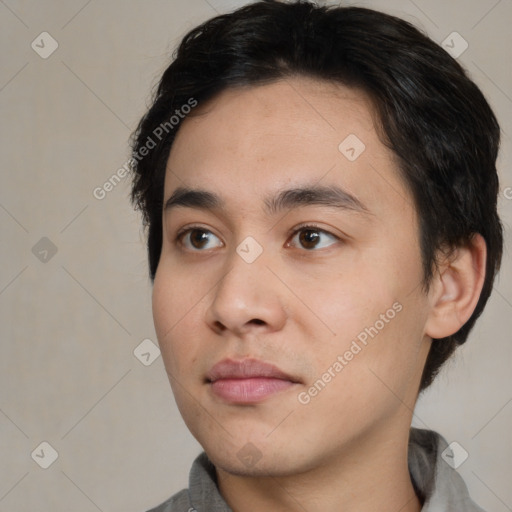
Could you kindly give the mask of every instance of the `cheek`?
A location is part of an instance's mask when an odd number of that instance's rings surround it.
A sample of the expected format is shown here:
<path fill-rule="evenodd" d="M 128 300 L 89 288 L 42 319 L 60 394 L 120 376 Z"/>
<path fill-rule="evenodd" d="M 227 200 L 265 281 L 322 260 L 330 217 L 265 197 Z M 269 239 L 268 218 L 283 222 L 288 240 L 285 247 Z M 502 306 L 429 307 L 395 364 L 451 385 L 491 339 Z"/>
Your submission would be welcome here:
<path fill-rule="evenodd" d="M 361 366 L 366 375 L 369 367 L 382 372 L 386 379 L 393 381 L 394 377 L 408 379 L 416 368 L 418 353 L 421 344 L 427 304 L 421 290 L 422 269 L 417 253 L 408 252 L 374 250 L 355 258 L 342 271 L 321 277 L 319 281 L 313 281 L 301 291 L 301 296 L 305 296 L 309 307 L 316 315 L 309 315 L 308 323 L 301 324 L 311 333 L 315 332 L 317 336 L 311 338 L 319 340 L 312 354 L 315 359 L 317 370 L 321 371 L 334 363 L 339 355 L 343 356 L 346 352 L 351 367 Z M 356 383 L 360 377 L 360 373 L 354 376 Z M 403 370 L 403 376 L 396 368 Z M 317 334 L 323 332 L 323 337 Z"/>
<path fill-rule="evenodd" d="M 336 345 L 342 340 L 350 341 L 367 327 L 374 324 L 398 299 L 399 291 L 396 285 L 397 281 L 382 279 L 386 274 L 384 270 L 380 275 L 374 266 L 364 262 L 356 263 L 338 273 L 330 272 L 323 276 L 319 276 L 304 285 L 303 289 L 298 293 L 306 298 L 306 302 L 312 314 L 308 315 L 310 329 L 316 327 L 318 333 L 322 331 L 327 339 L 332 338 L 332 343 Z M 389 277 L 389 268 L 387 273 Z"/>
<path fill-rule="evenodd" d="M 354 324 L 353 317 L 344 322 L 341 318 L 338 323 L 340 334 L 333 338 L 329 345 L 319 346 L 315 352 L 316 364 L 316 374 L 310 381 L 301 400 L 311 400 L 304 411 L 308 418 L 319 417 L 342 418 L 331 426 L 326 423 L 321 430 L 327 435 L 334 429 L 339 429 L 341 423 L 349 436 L 353 434 L 352 428 L 368 428 L 395 413 L 407 413 L 409 408 L 403 404 L 409 404 L 423 365 L 422 339 L 417 313 L 421 314 L 413 303 L 404 301 L 399 303 L 395 302 L 382 309 L 384 321 L 378 315 L 375 320 L 371 315 L 357 318 L 358 327 Z M 344 326 L 350 322 L 353 335 L 343 334 Z"/>
<path fill-rule="evenodd" d="M 202 306 L 201 300 L 206 296 L 200 286 L 190 286 L 190 279 L 175 277 L 177 273 L 172 273 L 173 277 L 168 277 L 172 274 L 159 267 L 154 281 L 152 297 L 152 306 L 155 329 L 167 372 L 177 376 L 185 368 L 191 368 L 196 356 L 198 348 L 194 344 L 194 340 L 200 339 L 199 335 L 195 335 L 198 328 L 197 315 Z"/>

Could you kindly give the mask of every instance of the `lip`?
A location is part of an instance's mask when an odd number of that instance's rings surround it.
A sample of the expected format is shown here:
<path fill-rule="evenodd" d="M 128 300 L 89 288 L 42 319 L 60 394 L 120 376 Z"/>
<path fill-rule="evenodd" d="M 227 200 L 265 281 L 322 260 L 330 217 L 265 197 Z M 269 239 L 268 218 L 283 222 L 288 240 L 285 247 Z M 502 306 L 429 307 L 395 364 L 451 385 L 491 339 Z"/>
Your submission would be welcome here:
<path fill-rule="evenodd" d="M 237 404 L 248 404 L 260 402 L 297 384 L 298 380 L 284 372 L 274 365 L 255 359 L 234 360 L 230 359 L 224 359 L 212 367 L 206 376 L 206 381 L 215 395 L 227 402 Z"/>

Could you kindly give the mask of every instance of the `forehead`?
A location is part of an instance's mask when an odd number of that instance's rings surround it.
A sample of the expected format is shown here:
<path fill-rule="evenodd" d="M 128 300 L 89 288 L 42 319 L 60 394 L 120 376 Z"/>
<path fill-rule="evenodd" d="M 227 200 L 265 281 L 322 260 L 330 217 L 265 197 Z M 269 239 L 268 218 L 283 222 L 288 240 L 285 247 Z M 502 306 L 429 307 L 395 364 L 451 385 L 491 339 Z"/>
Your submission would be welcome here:
<path fill-rule="evenodd" d="M 268 84 L 225 90 L 207 103 L 198 105 L 182 124 L 176 137 L 169 156 L 165 184 L 165 199 L 179 187 L 207 189 L 239 203 L 258 197 L 267 197 L 277 190 L 314 183 L 326 186 L 340 186 L 366 204 L 403 200 L 410 204 L 410 198 L 399 176 L 393 154 L 380 140 L 374 126 L 374 114 L 369 100 L 362 92 L 336 84 L 303 78 L 289 78 Z"/>

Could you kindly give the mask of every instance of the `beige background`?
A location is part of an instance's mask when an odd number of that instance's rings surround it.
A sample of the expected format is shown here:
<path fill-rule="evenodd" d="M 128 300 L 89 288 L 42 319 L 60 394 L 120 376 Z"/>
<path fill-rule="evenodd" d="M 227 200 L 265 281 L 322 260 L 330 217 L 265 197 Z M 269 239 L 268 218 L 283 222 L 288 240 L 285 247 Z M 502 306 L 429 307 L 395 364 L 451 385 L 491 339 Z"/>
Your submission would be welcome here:
<path fill-rule="evenodd" d="M 0 245 L 0 512 L 57 511 L 89 512 L 100 511 L 141 512 L 161 502 L 186 485 L 190 464 L 200 448 L 184 426 L 172 397 L 160 356 L 146 366 L 133 353 L 144 339 L 156 341 L 152 321 L 147 263 L 139 216 L 130 208 L 126 178 L 100 201 L 93 195 L 128 159 L 127 139 L 145 108 L 150 90 L 166 66 L 171 50 L 186 31 L 205 19 L 246 2 L 233 0 L 67 1 L 4 0 L 0 2 L 1 65 L 0 78 L 1 134 Z M 512 428 L 511 345 L 512 289 L 510 246 L 512 214 L 511 135 L 512 131 L 511 0 L 392 0 L 372 0 L 346 3 L 382 9 L 416 23 L 439 43 L 456 30 L 470 45 L 459 59 L 490 100 L 505 130 L 500 163 L 501 184 L 500 209 L 506 229 L 507 247 L 503 268 L 487 310 L 465 346 L 418 405 L 414 424 L 438 430 L 450 441 L 457 441 L 470 455 L 459 468 L 475 500 L 489 512 L 512 511 Z M 31 46 L 32 40 L 40 54 L 52 49 L 47 31 L 58 43 L 58 49 L 44 60 Z M 59 456 L 46 470 L 39 465 L 51 462 L 51 448 L 40 443 L 47 441 Z M 152 348 L 141 360 L 147 363 L 157 354 Z M 138 352 L 147 353 L 146 344 Z"/>

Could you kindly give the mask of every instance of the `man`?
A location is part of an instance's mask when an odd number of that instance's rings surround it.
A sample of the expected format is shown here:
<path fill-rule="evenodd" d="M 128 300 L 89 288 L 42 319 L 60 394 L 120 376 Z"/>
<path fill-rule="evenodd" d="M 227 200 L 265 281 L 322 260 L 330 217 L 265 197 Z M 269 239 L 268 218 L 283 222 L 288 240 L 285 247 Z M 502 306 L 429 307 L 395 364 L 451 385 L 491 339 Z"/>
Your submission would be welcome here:
<path fill-rule="evenodd" d="M 188 33 L 162 78 L 152 105 L 140 124 L 133 140 L 133 202 L 142 212 L 147 230 L 155 328 L 172 389 L 185 423 L 205 450 L 192 465 L 190 486 L 153 510 L 213 512 L 230 511 L 482 511 L 469 497 L 463 479 L 440 457 L 447 443 L 437 432 L 410 428 L 417 394 L 429 386 L 444 361 L 463 343 L 488 299 L 502 254 L 502 228 L 496 211 L 498 180 L 495 166 L 499 142 L 499 125 L 481 92 L 447 53 L 409 24 L 391 16 L 363 8 L 321 7 L 305 2 L 262 1 L 213 19 Z"/>

